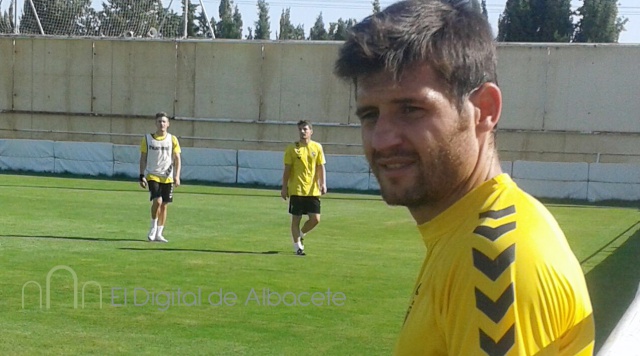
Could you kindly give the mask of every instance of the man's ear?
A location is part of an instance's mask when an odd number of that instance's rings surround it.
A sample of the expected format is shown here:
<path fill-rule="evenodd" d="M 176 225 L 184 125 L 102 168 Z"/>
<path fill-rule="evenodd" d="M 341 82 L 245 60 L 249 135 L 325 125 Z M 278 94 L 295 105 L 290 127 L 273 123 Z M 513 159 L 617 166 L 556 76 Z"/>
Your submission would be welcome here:
<path fill-rule="evenodd" d="M 495 130 L 499 121 L 502 107 L 502 96 L 500 88 L 494 83 L 487 82 L 477 88 L 469 97 L 469 101 L 473 104 L 475 117 L 476 131 L 479 133 L 491 132 Z"/>

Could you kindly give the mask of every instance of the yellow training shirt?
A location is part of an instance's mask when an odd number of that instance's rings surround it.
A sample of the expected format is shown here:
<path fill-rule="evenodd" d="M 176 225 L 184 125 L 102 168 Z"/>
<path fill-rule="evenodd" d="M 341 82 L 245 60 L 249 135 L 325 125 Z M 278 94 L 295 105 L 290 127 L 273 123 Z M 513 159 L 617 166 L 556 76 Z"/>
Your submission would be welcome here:
<path fill-rule="evenodd" d="M 395 352 L 398 355 L 462 355 L 592 355 L 594 344 L 594 324 L 591 304 L 582 270 L 556 221 L 544 206 L 519 188 L 508 175 L 502 174 L 478 187 L 434 219 L 418 227 L 427 248 L 427 254 L 416 283 Z"/>
<path fill-rule="evenodd" d="M 325 158 L 321 144 L 311 140 L 307 145 L 296 142 L 288 145 L 285 151 L 284 158 L 284 165 L 291 165 L 291 170 L 288 183 L 287 184 L 289 195 L 306 196 L 320 196 L 321 194 L 318 184 L 317 173 L 317 167 L 325 164 Z"/>

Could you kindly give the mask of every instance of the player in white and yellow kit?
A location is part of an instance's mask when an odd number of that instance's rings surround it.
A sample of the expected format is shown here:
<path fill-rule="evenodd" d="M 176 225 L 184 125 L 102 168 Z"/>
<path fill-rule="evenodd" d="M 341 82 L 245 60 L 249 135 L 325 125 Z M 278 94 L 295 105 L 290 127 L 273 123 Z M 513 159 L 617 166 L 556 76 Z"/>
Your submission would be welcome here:
<path fill-rule="evenodd" d="M 334 72 L 355 87 L 356 113 L 360 119 L 364 152 L 380 185 L 382 196 L 388 204 L 406 206 L 418 225 L 427 250 L 395 350 L 397 355 L 469 356 L 485 355 L 592 355 L 594 343 L 594 323 L 590 299 L 580 266 L 554 218 L 539 202 L 518 188 L 508 175 L 502 173 L 495 141 L 495 132 L 502 109 L 502 93 L 497 84 L 495 43 L 490 24 L 470 1 L 434 0 L 408 0 L 398 2 L 356 24 L 341 49 Z"/>
<path fill-rule="evenodd" d="M 142 188 L 149 188 L 151 204 L 151 226 L 147 236 L 149 241 L 168 242 L 163 235 L 164 228 L 166 221 L 168 204 L 173 201 L 173 188 L 180 185 L 181 159 L 181 149 L 177 138 L 167 131 L 170 125 L 168 115 L 163 112 L 156 114 L 156 132 L 144 136 L 141 142 L 140 170 L 139 181 Z"/>

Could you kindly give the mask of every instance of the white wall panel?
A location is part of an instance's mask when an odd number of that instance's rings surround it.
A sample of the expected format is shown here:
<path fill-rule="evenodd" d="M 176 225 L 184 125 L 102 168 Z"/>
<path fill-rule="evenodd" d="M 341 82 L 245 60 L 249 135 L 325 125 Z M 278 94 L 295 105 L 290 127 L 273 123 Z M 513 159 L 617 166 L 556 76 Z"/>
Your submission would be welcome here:
<path fill-rule="evenodd" d="M 281 175 L 284 168 L 283 158 L 284 156 L 284 152 L 270 151 L 246 151 L 240 150 L 238 153 L 238 168 L 252 168 L 263 169 L 280 170 Z"/>
<path fill-rule="evenodd" d="M 536 180 L 521 178 L 513 178 L 517 185 L 532 196 L 540 198 L 559 198 L 568 199 L 587 200 L 587 189 L 588 183 L 585 181 L 581 182 L 565 181 L 543 180 Z"/>

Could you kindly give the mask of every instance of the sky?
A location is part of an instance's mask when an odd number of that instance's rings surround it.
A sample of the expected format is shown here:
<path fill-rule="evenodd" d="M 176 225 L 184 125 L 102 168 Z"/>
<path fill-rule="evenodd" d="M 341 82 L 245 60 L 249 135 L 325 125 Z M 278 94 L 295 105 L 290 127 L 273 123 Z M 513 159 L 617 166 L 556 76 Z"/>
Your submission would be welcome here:
<path fill-rule="evenodd" d="M 340 18 L 346 19 L 354 18 L 358 21 L 371 14 L 373 0 L 268 0 L 271 25 L 271 37 L 275 40 L 275 33 L 279 28 L 279 21 L 282 10 L 290 7 L 291 21 L 294 25 L 303 24 L 307 35 L 309 30 L 313 26 L 318 15 L 322 12 L 324 22 L 327 30 L 330 22 L 335 22 Z M 619 16 L 627 18 L 626 31 L 622 32 L 619 39 L 619 43 L 631 43 L 640 44 L 640 0 L 618 0 L 619 8 Z M 238 7 L 243 19 L 244 35 L 247 35 L 247 27 L 255 28 L 254 24 L 257 19 L 258 10 L 256 4 L 258 0 L 232 0 Z M 497 30 L 498 19 L 504 10 L 506 0 L 486 0 L 489 19 L 497 36 Z M 219 0 L 202 0 L 209 16 L 218 19 L 218 12 Z M 390 0 L 379 0 L 382 8 L 391 4 L 396 1 Z M 577 9 L 583 2 L 579 0 L 572 0 L 572 9 Z M 201 0 L 191 0 L 195 5 Z"/>
<path fill-rule="evenodd" d="M 308 37 L 309 30 L 314 24 L 318 15 L 322 12 L 324 24 L 327 30 L 330 22 L 336 22 L 340 18 L 345 19 L 353 18 L 359 21 L 372 13 L 372 0 L 267 0 L 271 24 L 271 38 L 276 39 L 276 33 L 279 29 L 279 20 L 282 12 L 286 7 L 290 9 L 291 22 L 295 25 L 303 24 Z M 619 16 L 627 18 L 626 31 L 621 32 L 619 43 L 640 44 L 640 0 L 618 0 L 619 8 Z M 255 23 L 258 17 L 257 0 L 232 0 L 234 5 L 237 5 L 243 20 L 243 38 L 248 34 L 247 27 L 255 28 Z M 506 0 L 486 0 L 489 19 L 496 35 L 499 16 L 504 12 Z M 192 4 L 198 4 L 202 1 L 209 17 L 219 18 L 218 14 L 219 0 L 190 0 Z M 184 0 L 162 0 L 163 6 L 172 8 L 177 12 L 181 12 L 181 5 Z M 4 11 L 13 0 L 0 0 L 0 9 Z M 576 9 L 582 4 L 582 0 L 572 0 L 572 9 Z M 379 0 L 382 8 L 391 4 L 395 0 Z M 94 8 L 101 9 L 102 0 L 92 0 Z M 18 9 L 22 9 L 25 0 L 17 0 Z"/>

